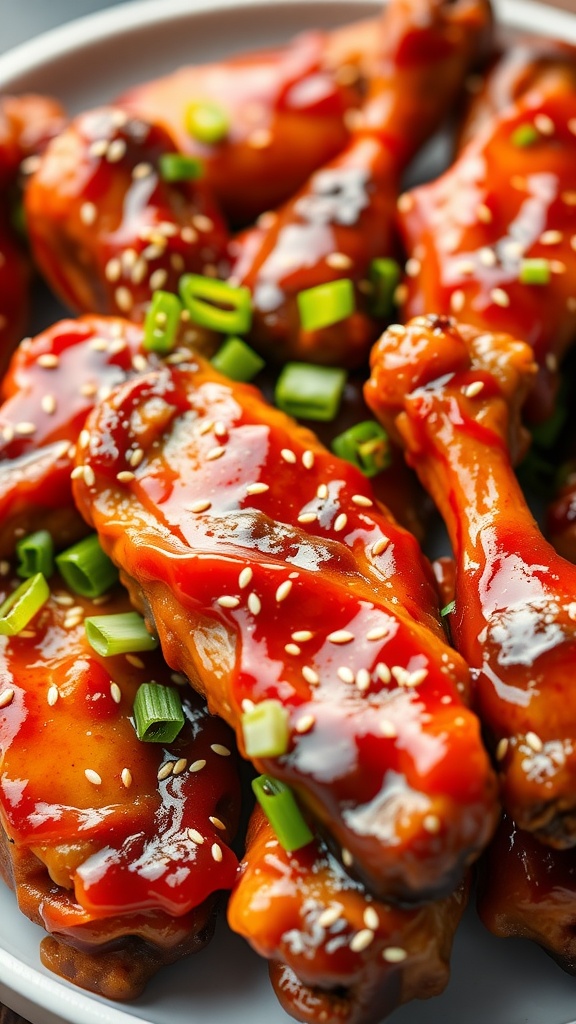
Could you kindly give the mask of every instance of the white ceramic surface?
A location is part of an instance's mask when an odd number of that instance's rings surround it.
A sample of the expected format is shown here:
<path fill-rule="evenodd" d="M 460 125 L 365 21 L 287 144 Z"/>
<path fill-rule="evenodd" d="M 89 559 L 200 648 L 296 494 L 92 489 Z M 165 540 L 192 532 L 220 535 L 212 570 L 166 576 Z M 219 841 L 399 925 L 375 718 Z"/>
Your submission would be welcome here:
<path fill-rule="evenodd" d="M 329 26 L 376 12 L 379 4 L 354 0 L 291 0 L 287 3 L 264 0 L 144 0 L 108 10 L 47 34 L 0 57 L 0 91 L 38 90 L 59 96 L 73 112 L 110 100 L 128 85 L 165 72 L 180 64 L 203 61 L 279 41 L 306 27 Z M 206 951 L 160 973 L 140 999 L 123 1007 L 84 993 L 55 978 L 41 967 L 37 950 L 43 933 L 16 910 L 13 894 L 0 885 L 0 999 L 35 1024 L 255 1024 L 285 1024 L 291 1019 L 280 1009 L 268 983 L 266 965 L 220 921 L 215 940 Z M 576 980 L 564 975 L 542 952 L 524 941 L 497 941 L 484 930 L 470 911 L 458 936 L 454 952 L 452 981 L 442 997 L 425 1003 L 413 1003 L 392 1015 L 391 1024 L 545 1024 L 576 1024 Z M 508 25 L 576 41 L 576 17 L 527 0 L 502 0 L 497 5 L 499 15 Z M 37 322 L 49 322 L 54 306 L 43 297 Z"/>

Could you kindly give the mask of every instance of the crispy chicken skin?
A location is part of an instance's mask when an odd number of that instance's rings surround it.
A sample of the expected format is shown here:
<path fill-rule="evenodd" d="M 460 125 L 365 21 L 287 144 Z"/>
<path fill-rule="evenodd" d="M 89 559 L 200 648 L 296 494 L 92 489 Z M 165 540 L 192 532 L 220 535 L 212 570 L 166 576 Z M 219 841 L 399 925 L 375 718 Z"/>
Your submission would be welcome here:
<path fill-rule="evenodd" d="M 238 863 L 228 844 L 236 831 L 240 792 L 228 727 L 211 715 L 188 688 L 180 688 L 186 717 L 184 728 L 172 745 L 141 742 L 131 723 L 133 700 L 140 684 L 151 680 L 175 687 L 170 671 L 157 653 L 102 658 L 87 644 L 83 616 L 130 610 L 127 594 L 119 590 L 103 605 L 72 593 L 55 577 L 49 599 L 23 634 L 0 640 L 0 822 L 3 832 L 2 875 L 15 890 L 21 910 L 51 935 L 42 945 L 43 963 L 78 984 L 113 998 L 134 998 L 157 968 L 205 944 L 212 932 L 216 892 L 231 887 Z M 15 584 L 3 579 L 1 601 Z"/>
<path fill-rule="evenodd" d="M 437 597 L 431 572 L 416 543 L 375 501 L 368 481 L 352 466 L 330 455 L 310 433 L 264 402 L 253 387 L 229 383 L 201 360 L 152 372 L 117 389 L 93 411 L 78 449 L 74 483 L 75 502 L 121 570 L 133 600 L 158 631 L 166 660 L 208 697 L 209 705 L 236 729 L 242 750 L 242 709 L 267 698 L 277 699 L 287 708 L 290 738 L 285 756 L 254 760 L 257 767 L 293 785 L 303 801 L 346 854 L 358 874 L 375 892 L 410 900 L 447 892 L 490 836 L 494 812 L 494 785 L 476 720 L 463 703 L 467 686 L 467 668 L 446 644 L 437 617 Z"/>
<path fill-rule="evenodd" d="M 552 412 L 558 381 L 557 366 L 576 335 L 576 300 L 573 283 L 576 272 L 576 251 L 571 243 L 576 231 L 576 193 L 573 182 L 576 156 L 576 61 L 550 65 L 544 61 L 520 76 L 516 88 L 509 86 L 511 103 L 483 121 L 482 128 L 442 177 L 403 195 L 399 202 L 399 226 L 409 257 L 402 315 L 403 320 L 430 312 L 453 315 L 483 331 L 504 331 L 532 345 L 539 369 L 527 411 L 533 419 L 546 419 Z"/>
<path fill-rule="evenodd" d="M 153 290 L 160 288 L 177 291 L 180 276 L 185 272 L 217 276 L 227 265 L 228 232 L 207 184 L 201 180 L 168 181 L 161 175 L 161 157 L 174 151 L 173 141 L 163 128 L 138 119 L 117 108 L 103 108 L 80 115 L 48 145 L 26 187 L 25 202 L 28 231 L 34 260 L 55 292 L 70 308 L 78 312 L 116 314 L 142 321 Z"/>
<path fill-rule="evenodd" d="M 394 253 L 394 219 L 401 172 L 422 143 L 434 132 L 460 88 L 466 73 L 486 41 L 491 22 L 487 0 L 393 0 L 384 11 L 381 48 L 362 110 L 352 123 L 350 141 L 342 153 L 318 170 L 287 204 L 237 241 L 239 252 L 232 277 L 251 289 L 255 310 L 252 343 L 276 361 L 299 358 L 314 362 L 348 366 L 362 365 L 378 332 L 366 292 L 371 260 Z M 327 327 L 309 331 L 301 324 L 296 297 L 300 291 L 343 278 L 353 280 L 357 311 Z"/>
<path fill-rule="evenodd" d="M 368 404 L 405 444 L 407 458 L 434 499 L 446 523 L 456 559 L 455 609 L 449 620 L 454 644 L 472 669 L 473 699 L 497 758 L 503 803 L 520 826 L 551 845 L 561 847 L 576 845 L 575 771 L 576 711 L 573 698 L 573 667 L 576 650 L 576 568 L 559 556 L 541 534 L 529 510 L 512 469 L 512 461 L 523 447 L 518 412 L 536 371 L 531 348 L 507 335 L 483 333 L 445 317 L 427 316 L 385 332 L 372 354 L 372 375 L 365 391 Z"/>

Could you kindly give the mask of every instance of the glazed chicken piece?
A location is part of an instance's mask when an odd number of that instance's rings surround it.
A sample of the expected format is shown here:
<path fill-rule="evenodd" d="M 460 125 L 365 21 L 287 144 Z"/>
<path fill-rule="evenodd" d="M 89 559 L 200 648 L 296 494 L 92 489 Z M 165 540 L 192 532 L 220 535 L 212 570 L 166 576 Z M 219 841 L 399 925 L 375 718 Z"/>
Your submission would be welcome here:
<path fill-rule="evenodd" d="M 365 65 L 367 52 L 373 52 L 381 31 L 378 21 L 352 26 L 351 38 L 344 29 L 330 35 L 318 32 L 303 33 L 284 48 L 233 57 L 215 64 L 182 68 L 166 77 L 135 87 L 118 99 L 118 106 L 135 115 L 163 126 L 173 138 L 178 151 L 201 159 L 210 184 L 224 213 L 235 224 L 249 224 L 260 214 L 291 197 L 312 172 L 343 149 L 349 137 L 347 117 L 361 103 L 363 84 L 360 57 Z M 213 142 L 201 141 L 187 129 L 187 116 L 193 103 L 216 105 L 216 113 L 222 121 L 222 135 Z"/>
<path fill-rule="evenodd" d="M 24 332 L 28 314 L 28 290 L 30 274 L 29 262 L 13 223 L 13 215 L 17 200 L 16 184 L 22 162 L 34 159 L 47 142 L 63 126 L 64 118 L 62 109 L 54 100 L 36 95 L 25 95 L 20 97 L 0 96 L 0 376 L 4 371 L 11 353 Z"/>
<path fill-rule="evenodd" d="M 450 952 L 454 933 L 467 902 L 467 884 L 463 884 L 451 896 L 419 908 L 403 909 L 374 900 L 359 883 L 353 881 L 323 843 L 318 840 L 290 854 L 283 849 L 258 806 L 251 817 L 246 852 L 228 907 L 229 927 L 243 935 L 259 954 L 270 960 L 270 972 L 275 991 L 285 1010 L 297 1019 L 312 1024 L 375 1024 L 401 1004 L 415 998 L 427 998 L 440 993 L 448 982 Z"/>
<path fill-rule="evenodd" d="M 204 946 L 213 932 L 217 893 L 233 884 L 238 863 L 228 844 L 236 831 L 240 793 L 236 760 L 231 754 L 231 733 L 186 687 L 178 686 L 186 721 L 173 743 L 139 741 L 131 720 L 134 699 L 139 686 L 152 680 L 174 689 L 174 677 L 157 652 L 101 657 L 87 644 L 83 617 L 130 611 L 127 595 L 120 590 L 109 595 L 105 605 L 71 593 L 57 577 L 51 579 L 51 596 L 21 634 L 3 639 L 0 654 L 0 821 L 2 834 L 0 872 L 15 891 L 21 911 L 49 933 L 40 945 L 43 965 L 81 986 L 115 999 L 135 998 L 156 969 Z M 2 579 L 0 601 L 10 593 L 14 582 Z"/>
<path fill-rule="evenodd" d="M 494 784 L 475 718 L 464 705 L 468 670 L 446 643 L 437 616 L 437 598 L 431 573 L 415 540 L 375 504 L 369 483 L 355 467 L 334 457 L 307 431 L 264 402 L 253 387 L 230 383 L 201 360 L 148 373 L 116 389 L 93 410 L 78 448 L 73 491 L 78 508 L 99 534 L 103 547 L 120 568 L 133 600 L 159 635 L 166 660 L 207 697 L 211 709 L 235 727 L 243 753 L 242 714 L 267 698 L 283 706 L 287 729 L 286 754 L 251 758 L 257 767 L 294 786 L 302 800 L 338 844 L 343 859 L 374 892 L 409 900 L 447 893 L 489 837 L 494 816 Z"/>
<path fill-rule="evenodd" d="M 519 829 L 510 818 L 505 816 L 482 861 L 478 894 L 478 911 L 483 922 L 492 933 L 501 938 L 512 937 L 527 938 L 537 943 L 567 972 L 576 975 L 575 908 L 576 902 L 576 862 L 573 850 L 553 850 L 543 845 L 532 835 Z"/>
<path fill-rule="evenodd" d="M 576 563 L 576 475 L 574 463 L 572 459 L 568 464 L 561 469 L 562 481 L 553 500 L 546 511 L 545 528 L 547 537 L 561 555 L 571 561 Z"/>
<path fill-rule="evenodd" d="M 557 366 L 576 335 L 576 297 L 573 283 L 576 273 L 576 250 L 572 244 L 576 229 L 576 194 L 574 176 L 576 157 L 576 60 L 544 61 L 496 71 L 480 116 L 482 127 L 443 177 L 403 195 L 399 202 L 401 232 L 409 255 L 403 319 L 431 312 L 454 315 L 484 331 L 506 331 L 532 345 L 539 368 L 527 412 L 533 420 L 546 419 L 552 412 L 558 380 Z M 505 97 L 512 102 L 487 119 L 484 108 L 501 103 Z"/>
<path fill-rule="evenodd" d="M 575 752 L 576 720 L 572 681 L 576 642 L 576 567 L 562 559 L 542 536 L 528 508 L 511 466 L 523 447 L 518 411 L 536 371 L 531 348 L 507 335 L 483 333 L 470 326 L 458 326 L 452 319 L 431 315 L 388 329 L 372 352 L 372 376 L 366 388 L 366 399 L 380 419 L 403 440 L 408 460 L 435 501 L 447 525 L 456 560 L 455 609 L 450 616 L 451 637 L 473 672 L 473 700 L 497 758 L 503 803 L 518 825 L 555 847 L 576 845 Z"/>
<path fill-rule="evenodd" d="M 362 110 L 352 123 L 350 142 L 340 155 L 314 174 L 288 204 L 237 241 L 239 251 L 232 278 L 251 289 L 255 310 L 252 338 L 254 346 L 280 362 L 293 358 L 334 365 L 357 366 L 365 362 L 370 344 L 377 338 L 378 326 L 369 297 L 371 260 L 394 253 L 394 218 L 400 175 L 421 144 L 435 131 L 457 94 L 466 73 L 486 42 L 491 17 L 487 0 L 392 0 L 385 10 L 379 59 Z M 310 328 L 301 322 L 297 299 L 301 291 L 345 278 L 353 281 L 356 310 L 339 314 L 329 325 Z"/>
<path fill-rule="evenodd" d="M 200 180 L 168 180 L 162 160 L 174 153 L 174 142 L 163 128 L 130 116 L 120 109 L 104 108 L 81 115 L 49 144 L 27 186 L 25 200 L 28 231 L 34 259 L 55 293 L 74 311 L 124 315 L 136 321 L 143 320 L 152 292 L 157 289 L 177 291 L 180 277 L 185 271 L 214 277 L 226 272 L 228 236 L 226 227 L 206 184 Z"/>

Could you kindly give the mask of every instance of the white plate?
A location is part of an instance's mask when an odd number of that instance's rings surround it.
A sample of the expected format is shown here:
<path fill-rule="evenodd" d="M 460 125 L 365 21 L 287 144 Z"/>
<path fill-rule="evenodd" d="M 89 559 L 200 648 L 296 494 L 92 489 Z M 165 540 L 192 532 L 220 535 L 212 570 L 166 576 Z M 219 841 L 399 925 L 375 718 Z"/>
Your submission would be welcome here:
<path fill-rule="evenodd" d="M 0 58 L 0 91 L 38 90 L 59 96 L 72 113 L 108 100 L 133 83 L 167 72 L 180 64 L 210 60 L 231 52 L 251 49 L 283 40 L 305 27 L 328 26 L 377 12 L 379 4 L 350 0 L 292 0 L 288 3 L 254 0 L 246 5 L 236 0 L 151 0 L 124 5 L 86 18 L 34 40 Z M 278 1006 L 268 982 L 266 967 L 239 938 L 230 934 L 222 920 L 213 944 L 203 952 L 160 973 L 140 999 L 124 1007 L 92 996 L 58 980 L 39 965 L 38 948 L 42 932 L 18 913 L 12 893 L 0 885 L 0 999 L 36 1024 L 142 1024 L 287 1024 L 291 1019 Z M 411 1004 L 391 1016 L 392 1024 L 548 1024 L 576 1024 L 576 981 L 563 974 L 540 950 L 525 941 L 496 941 L 482 928 L 471 910 L 458 936 L 453 961 L 453 979 L 443 997 L 429 1002 Z M 500 17 L 509 25 L 576 41 L 576 17 L 526 0 L 502 0 L 497 5 Z M 45 306 L 40 318 L 50 315 Z"/>

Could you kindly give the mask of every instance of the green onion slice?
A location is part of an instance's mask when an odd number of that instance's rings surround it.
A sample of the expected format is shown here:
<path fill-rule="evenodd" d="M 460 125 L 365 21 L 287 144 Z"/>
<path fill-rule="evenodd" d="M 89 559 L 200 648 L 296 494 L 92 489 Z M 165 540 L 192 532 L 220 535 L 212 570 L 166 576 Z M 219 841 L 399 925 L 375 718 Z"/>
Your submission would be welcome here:
<path fill-rule="evenodd" d="M 355 425 L 332 440 L 331 447 L 335 454 L 356 466 L 368 477 L 374 476 L 390 465 L 391 459 L 390 445 L 387 433 L 376 421 L 368 420 Z"/>
<path fill-rule="evenodd" d="M 267 775 L 263 775 L 253 780 L 252 787 L 254 793 L 269 821 L 282 847 L 289 852 L 297 850 L 311 842 L 314 837 L 299 809 L 292 790 L 282 782 Z"/>
<path fill-rule="evenodd" d="M 345 319 L 353 313 L 355 308 L 355 297 L 353 283 L 349 278 L 342 278 L 298 292 L 297 303 L 301 324 L 304 330 L 312 331 L 324 328 Z"/>
<path fill-rule="evenodd" d="M 196 180 L 202 177 L 204 170 L 204 166 L 202 161 L 196 157 L 178 153 L 165 153 L 160 155 L 158 162 L 158 166 L 161 178 L 167 182 L 178 182 L 183 181 Z"/>
<path fill-rule="evenodd" d="M 231 379 L 238 382 L 249 382 L 265 367 L 265 361 L 248 345 L 242 339 L 235 337 L 230 337 L 224 343 L 211 360 L 212 365 L 220 372 Z"/>
<path fill-rule="evenodd" d="M 519 279 L 522 284 L 531 285 L 549 285 L 551 276 L 550 264 L 548 260 L 543 258 L 530 258 L 522 260 L 520 267 Z"/>
<path fill-rule="evenodd" d="M 21 539 L 16 546 L 16 552 L 19 562 L 17 573 L 22 578 L 29 578 L 39 573 L 48 578 L 54 573 L 54 544 L 51 534 L 46 530 L 40 530 Z"/>
<path fill-rule="evenodd" d="M 42 573 L 37 573 L 19 586 L 0 606 L 0 635 L 7 636 L 15 636 L 25 628 L 48 599 L 50 594 L 48 583 Z"/>
<path fill-rule="evenodd" d="M 540 140 L 541 136 L 534 125 L 527 123 L 516 128 L 511 135 L 511 141 L 513 145 L 519 148 L 525 148 L 530 146 Z"/>
<path fill-rule="evenodd" d="M 114 586 L 118 579 L 118 571 L 112 562 L 101 548 L 97 534 L 93 533 L 55 557 L 58 570 L 69 587 L 75 592 L 83 596 L 91 598 L 98 597 Z"/>
<path fill-rule="evenodd" d="M 242 729 L 246 754 L 248 758 L 279 757 L 286 753 L 288 749 L 290 732 L 289 728 L 288 713 L 279 701 L 272 699 L 261 702 L 252 709 L 244 713 L 242 717 Z"/>
<path fill-rule="evenodd" d="M 250 330 L 252 319 L 252 307 L 250 290 L 245 287 L 236 287 L 212 278 L 187 273 L 180 278 L 180 295 L 194 322 L 203 327 L 228 334 L 245 334 Z"/>
<path fill-rule="evenodd" d="M 182 304 L 177 296 L 169 292 L 158 290 L 153 293 L 145 321 L 143 345 L 146 350 L 156 352 L 162 355 L 168 353 L 173 349 L 175 344 L 182 311 Z"/>
<path fill-rule="evenodd" d="M 338 412 L 347 378 L 347 372 L 341 368 L 318 366 L 311 364 L 294 362 L 286 364 L 278 378 L 275 390 L 275 402 L 278 407 L 294 417 L 328 422 L 334 419 Z"/>
<path fill-rule="evenodd" d="M 143 618 L 136 611 L 116 614 L 93 616 L 85 619 L 85 627 L 87 640 L 96 652 L 102 656 L 108 657 L 120 654 L 133 653 L 154 650 L 158 645 L 158 640 L 148 632 Z"/>
<path fill-rule="evenodd" d="M 455 600 L 453 600 L 450 602 L 441 609 L 440 614 L 441 617 L 446 617 L 454 612 L 456 603 Z"/>
<path fill-rule="evenodd" d="M 161 685 L 155 682 L 141 684 L 137 691 L 133 707 L 135 729 L 139 739 L 146 742 L 153 742 L 169 744 L 176 738 L 185 723 L 185 719 L 180 696 L 173 688 Z"/>
<path fill-rule="evenodd" d="M 401 278 L 401 268 L 397 261 L 391 258 L 376 258 L 371 261 L 369 272 L 369 280 L 372 286 L 372 292 L 370 300 L 370 313 L 377 318 L 387 319 L 392 315 L 395 305 L 395 294 Z"/>
<path fill-rule="evenodd" d="M 228 134 L 230 126 L 229 116 L 223 106 L 214 101 L 201 100 L 190 103 L 186 108 L 185 117 L 186 129 L 191 136 L 201 142 L 208 144 L 213 144 L 223 141 Z"/>

